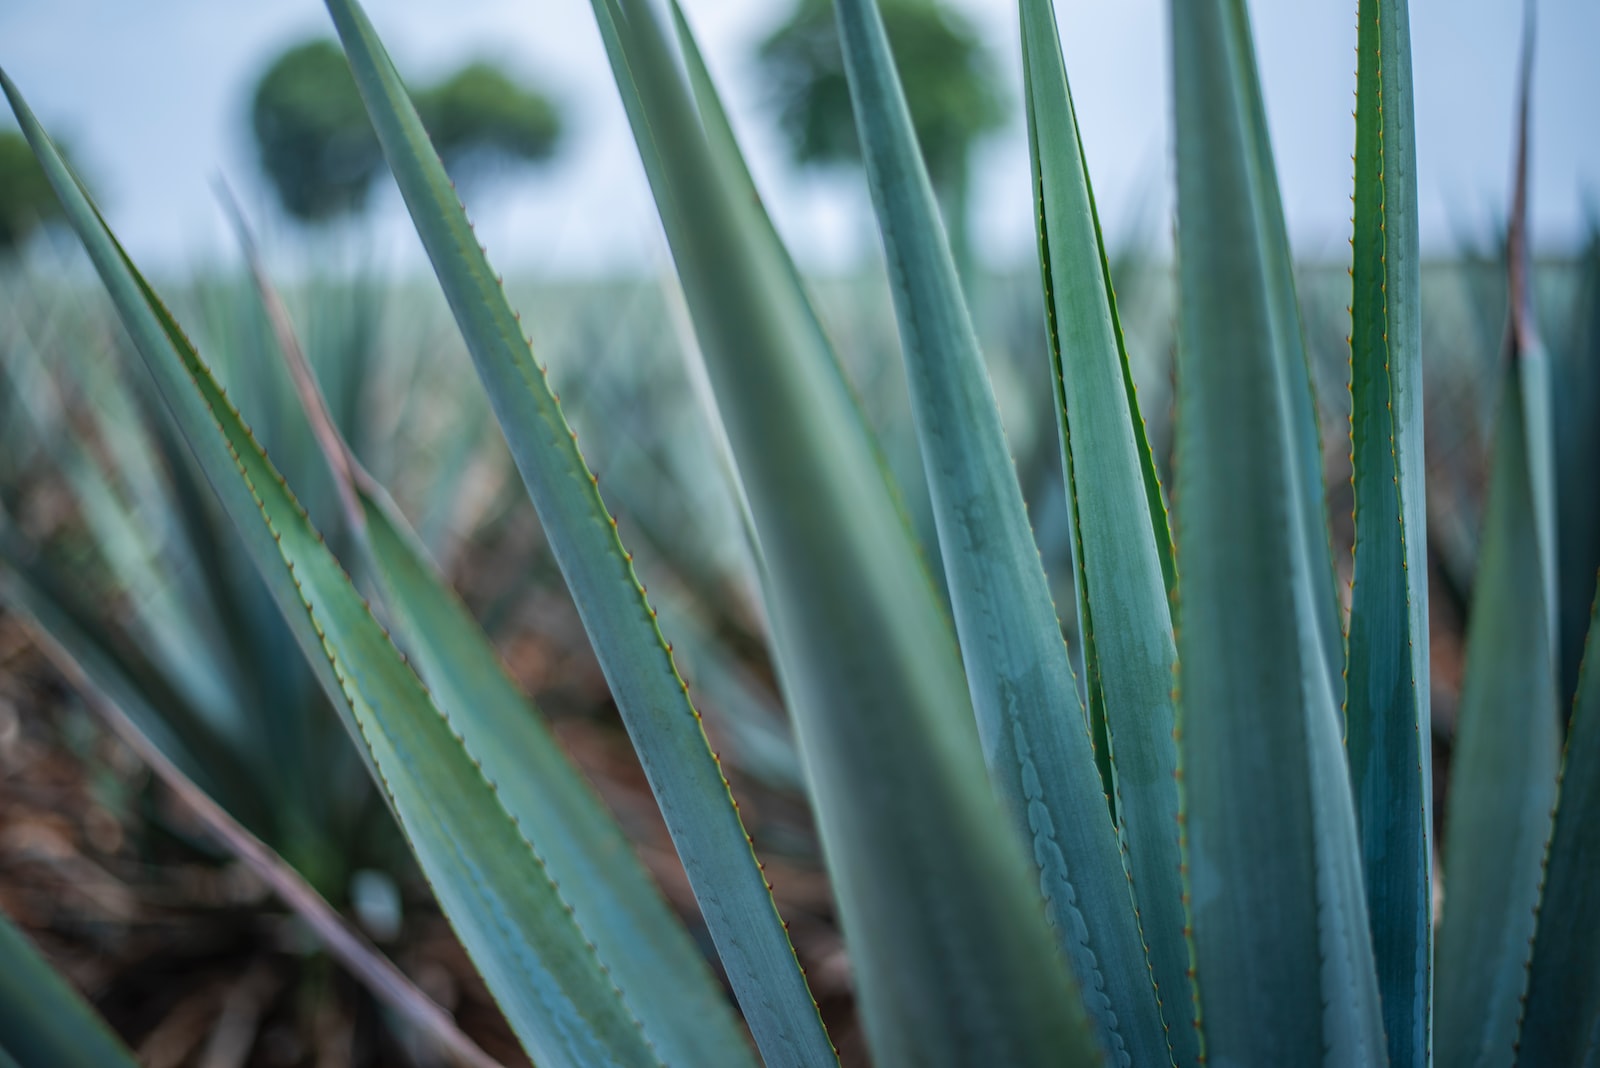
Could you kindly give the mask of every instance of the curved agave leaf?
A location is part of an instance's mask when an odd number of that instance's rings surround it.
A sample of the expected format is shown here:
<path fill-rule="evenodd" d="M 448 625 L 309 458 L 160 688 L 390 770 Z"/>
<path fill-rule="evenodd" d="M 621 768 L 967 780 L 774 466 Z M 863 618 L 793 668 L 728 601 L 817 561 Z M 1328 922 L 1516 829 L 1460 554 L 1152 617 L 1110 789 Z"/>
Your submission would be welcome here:
<path fill-rule="evenodd" d="M 1268 135 L 1264 101 L 1260 90 L 1246 4 L 1226 0 L 1231 25 L 1227 59 L 1235 84 L 1244 90 L 1237 102 L 1253 148 L 1244 157 L 1250 192 L 1245 195 L 1255 208 L 1253 252 L 1261 258 L 1260 288 L 1267 303 L 1267 322 L 1275 349 L 1283 355 L 1278 364 L 1284 380 L 1285 411 L 1290 427 L 1287 445 L 1298 468 L 1295 474 L 1297 516 L 1294 521 L 1304 544 L 1304 556 L 1311 564 L 1306 579 L 1310 586 L 1309 613 L 1315 624 L 1336 708 L 1342 708 L 1344 694 L 1345 642 L 1331 550 L 1323 480 L 1323 456 L 1319 417 L 1296 292 L 1292 257 Z"/>
<path fill-rule="evenodd" d="M 1072 509 L 1076 582 L 1093 699 L 1101 705 L 1124 857 L 1132 880 L 1140 927 L 1174 1059 L 1181 1065 L 1195 1064 L 1199 1055 L 1198 1033 L 1192 1025 L 1192 998 L 1180 872 L 1172 687 L 1176 653 L 1168 586 L 1175 579 L 1165 510 L 1133 388 L 1052 6 L 1039 0 L 1022 0 L 1024 71 L 1052 366 L 1067 488 Z M 1126 490 L 1141 481 L 1147 490 L 1142 499 Z"/>
<path fill-rule="evenodd" d="M 0 84 L 171 411 L 325 689 L 349 719 L 443 908 L 525 1047 L 540 1064 L 582 1066 L 609 1065 L 657 1068 L 661 1063 L 564 899 L 481 770 L 375 620 L 206 367 L 115 240 L 9 80 L 0 72 Z"/>
<path fill-rule="evenodd" d="M 1545 854 L 1555 800 L 1560 741 L 1553 642 L 1553 584 L 1551 580 L 1547 370 L 1541 353 L 1523 351 L 1507 372 L 1500 411 L 1460 707 L 1443 856 L 1446 898 L 1438 934 L 1437 965 L 1438 1060 L 1443 1064 L 1513 1064 Z"/>
<path fill-rule="evenodd" d="M 1600 566 L 1600 495 L 1593 493 L 1593 458 L 1600 455 L 1600 229 L 1591 229 L 1566 350 L 1552 353 L 1553 408 L 1555 443 L 1555 478 L 1560 626 L 1559 637 L 1562 706 L 1569 707 L 1577 686 L 1589 623 L 1589 611 L 1596 592 L 1596 573 Z M 1590 227 L 1600 226 L 1599 218 Z"/>
<path fill-rule="evenodd" d="M 9 920 L 0 914 L 0 1063 L 78 1068 L 135 1068 L 136 1060 L 74 990 L 54 972 Z"/>
<path fill-rule="evenodd" d="M 1547 856 L 1518 1048 L 1518 1063 L 1526 1065 L 1573 1066 L 1592 1063 L 1600 1044 L 1600 940 L 1591 935 L 1600 929 L 1600 897 L 1594 890 L 1594 873 L 1600 861 L 1600 603 L 1593 606 L 1587 642 L 1563 760 L 1558 802 Z"/>
<path fill-rule="evenodd" d="M 1446 896 L 1438 937 L 1438 1056 L 1441 1064 L 1508 1065 L 1514 1063 L 1557 787 L 1560 741 L 1552 423 L 1548 362 L 1532 318 L 1526 222 L 1527 123 L 1532 44 L 1531 6 L 1523 59 L 1515 189 L 1508 246 L 1510 289 L 1507 359 L 1493 445 L 1492 468 L 1468 638 L 1443 854 Z"/>
<path fill-rule="evenodd" d="M 1178 353 L 1177 532 L 1181 610 L 1178 720 L 1183 848 L 1204 1056 L 1210 1063 L 1364 1065 L 1383 1062 L 1385 1049 L 1348 773 L 1344 761 L 1327 619 L 1331 565 L 1321 513 L 1320 464 L 1312 464 L 1304 446 L 1315 437 L 1270 152 L 1243 0 L 1175 0 L 1171 5 L 1177 133 L 1180 328 Z"/>
<path fill-rule="evenodd" d="M 1367 897 L 1390 1062 L 1397 1067 L 1430 1063 L 1432 1004 L 1432 844 L 1431 741 L 1418 226 L 1408 10 L 1406 0 L 1365 0 L 1360 4 L 1351 358 L 1351 433 L 1356 532 L 1346 695 L 1347 749 L 1360 826 Z"/>
<path fill-rule="evenodd" d="M 756 222 L 769 245 L 769 253 L 783 263 L 787 274 L 787 298 L 803 308 L 818 347 L 825 353 L 836 395 L 831 403 L 860 425 L 856 432 L 864 441 L 900 516 L 928 568 L 929 581 L 935 583 L 941 599 L 945 599 L 938 541 L 921 541 L 905 496 L 906 488 L 895 478 L 881 443 L 866 416 L 861 399 L 846 374 L 838 354 L 806 290 L 801 274 L 766 212 L 724 108 L 678 0 L 670 0 L 673 23 L 693 95 L 710 148 L 727 169 L 728 176 L 757 207 Z M 910 487 L 915 493 L 926 494 L 926 485 Z M 748 501 L 741 492 L 742 507 L 748 513 Z M 659 174 L 661 164 L 646 162 L 646 169 L 654 166 Z"/>
<path fill-rule="evenodd" d="M 1011 835 L 993 833 L 1002 816 L 984 772 L 957 651 L 944 613 L 855 416 L 840 401 L 837 379 L 783 257 L 735 168 L 706 129 L 655 16 L 643 0 L 596 0 L 595 11 L 662 216 L 711 379 L 749 496 L 766 566 L 766 591 L 779 659 L 851 953 L 869 1041 L 880 1064 L 901 1065 L 1060 1063 L 1064 1051 L 1080 1050 L 1083 1020 L 1065 969 L 1051 946 L 1025 860 Z"/>
<path fill-rule="evenodd" d="M 870 0 L 838 0 L 836 10 L 866 168 L 888 261 L 917 429 L 971 694 L 992 779 L 1035 858 L 1047 910 L 1061 948 L 1078 977 L 1101 1044 L 1120 1064 L 1161 1064 L 1171 1058 L 1112 823 L 1107 817 L 1080 700 L 994 399 L 880 19 Z M 1171 833 L 1171 898 L 1177 943 L 1182 947 L 1175 822 L 1176 800 L 1169 760 L 1163 780 L 1173 796 L 1161 830 Z M 1159 692 L 1166 701 L 1171 679 L 1170 624 L 1152 542 L 1153 612 L 1167 634 L 1168 657 L 1160 667 Z M 1113 347 L 1111 371 L 1116 408 L 1127 413 L 1121 370 Z M 1140 476 L 1131 448 L 1125 483 L 1136 484 Z M 1135 498 L 1141 529 L 1151 528 L 1142 500 Z M 1170 723 L 1158 733 L 1171 750 Z M 1095 280 L 1103 278 L 1096 253 Z"/>
<path fill-rule="evenodd" d="M 349 0 L 327 2 L 384 151 L 460 327 L 615 697 L 745 1015 L 768 1064 L 812 1065 L 836 1060 L 727 784 L 626 552 L 561 409 L 477 240 L 399 78 L 360 7 Z"/>

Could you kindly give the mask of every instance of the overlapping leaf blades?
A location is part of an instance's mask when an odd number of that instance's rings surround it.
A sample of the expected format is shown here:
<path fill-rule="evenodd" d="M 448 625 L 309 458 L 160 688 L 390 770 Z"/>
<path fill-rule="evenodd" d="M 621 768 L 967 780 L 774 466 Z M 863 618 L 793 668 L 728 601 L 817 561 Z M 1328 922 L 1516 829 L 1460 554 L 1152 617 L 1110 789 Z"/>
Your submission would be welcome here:
<path fill-rule="evenodd" d="M 655 17 L 645 3 L 597 1 L 596 14 L 655 194 L 718 401 L 750 501 L 764 558 L 769 613 L 852 957 L 868 1034 L 879 1060 L 892 1064 L 1036 1063 L 1085 1046 L 1082 1008 L 1044 932 L 1043 912 L 1014 838 L 992 833 L 1000 812 L 984 775 L 962 672 L 948 623 L 838 378 L 786 258 L 774 249 L 768 224 L 741 188 L 742 178 L 707 135 Z"/>
<path fill-rule="evenodd" d="M 1432 937 L 1431 775 L 1425 496 L 1423 483 L 1421 327 L 1416 177 L 1407 5 L 1389 0 L 1363 0 L 1360 11 L 1351 357 L 1351 440 L 1356 533 L 1346 696 L 1348 758 L 1361 832 L 1363 870 L 1391 1065 L 1426 1065 L 1430 1058 Z"/>
<path fill-rule="evenodd" d="M 1055 932 L 1081 983 L 1102 1044 L 1116 1063 L 1161 1063 L 1170 1057 L 1111 823 L 1107 818 L 1079 698 L 993 396 L 876 9 L 860 0 L 840 0 L 836 9 L 866 167 L 886 251 L 916 424 L 968 679 L 991 777 L 1032 851 Z M 1177 907 L 1175 799 L 1163 827 L 1171 832 L 1172 906 Z M 1126 412 L 1120 363 L 1113 363 L 1115 404 Z M 1165 598 L 1152 546 L 1156 608 L 1164 614 Z M 1170 687 L 1170 660 L 1161 667 L 1163 697 Z M 1135 498 L 1144 530 L 1150 527 L 1142 502 Z M 1170 746 L 1170 725 L 1153 732 Z M 1181 921 L 1172 932 L 1181 946 Z"/>
<path fill-rule="evenodd" d="M 1243 0 L 1173 0 L 1182 319 L 1178 399 L 1182 630 L 1161 492 L 1141 429 L 1050 4 L 1020 2 L 1041 257 L 1074 534 L 1077 590 L 1115 815 L 1109 819 L 987 384 L 912 139 L 873 0 L 839 0 L 845 52 L 891 268 L 929 484 L 961 643 L 958 647 L 815 313 L 759 202 L 680 14 L 692 90 L 646 0 L 596 0 L 595 9 L 665 223 L 758 530 L 779 665 L 797 720 L 875 1052 L 884 1063 L 1028 1063 L 1149 1062 L 1212 1063 L 1426 1064 L 1429 1060 L 1427 699 L 1415 204 L 1405 3 L 1361 2 L 1351 427 L 1357 504 L 1356 584 L 1347 662 L 1329 567 L 1318 436 L 1280 207 Z M 548 1063 L 743 1065 L 750 1058 L 713 982 L 605 815 L 557 753 L 377 486 L 353 478 L 358 525 L 397 622 L 437 692 L 430 698 L 372 619 L 206 368 L 129 263 L 7 83 L 5 87 L 162 389 L 322 680 L 350 717 L 438 893 L 530 1051 Z M 1600 951 L 1559 926 L 1588 919 L 1600 752 L 1594 664 L 1580 682 L 1552 837 L 1560 698 L 1572 656 L 1558 669 L 1549 383 L 1528 307 L 1521 192 L 1513 243 L 1513 329 L 1459 746 L 1441 963 L 1442 1061 L 1565 1061 L 1586 1051 L 1600 999 Z M 399 178 L 578 598 L 767 1063 L 809 1065 L 834 1059 L 714 760 L 591 476 L 363 15 L 349 0 L 329 0 Z M 982 736 L 998 789 L 1016 811 L 1081 991 L 1050 947 L 1023 855 L 1006 835 L 974 748 Z M 1348 702 L 1350 765 L 1339 748 L 1339 703 Z M 1119 832 L 1134 896 L 1116 876 Z M 1180 652 L 1179 701 L 1167 689 Z"/>
<path fill-rule="evenodd" d="M 1557 632 L 1557 574 L 1551 401 L 1548 360 L 1533 318 L 1527 223 L 1527 146 L 1532 34 L 1525 38 L 1517 140 L 1517 166 L 1508 244 L 1510 298 L 1504 374 L 1491 460 L 1492 465 L 1452 765 L 1452 788 L 1443 855 L 1447 892 L 1438 938 L 1438 1058 L 1444 1064 L 1511 1065 L 1516 1057 L 1556 795 L 1561 743 Z"/>
<path fill-rule="evenodd" d="M 1104 718 L 1105 766 L 1111 771 L 1117 821 L 1150 967 L 1174 1060 L 1183 1066 L 1199 1059 L 1180 880 L 1172 691 L 1176 652 L 1168 598 L 1174 572 L 1166 512 L 1133 389 L 1052 7 L 1036 0 L 1023 0 L 1022 13 L 1025 84 L 1051 358 L 1069 502 L 1073 511 L 1075 574 L 1092 703 Z M 1142 483 L 1144 495 L 1127 492 Z"/>
<path fill-rule="evenodd" d="M 1178 727 L 1187 890 L 1205 1054 L 1213 1064 L 1367 1064 L 1382 1060 L 1384 1044 L 1349 782 L 1340 741 L 1337 634 L 1330 635 L 1331 564 L 1321 502 L 1320 461 L 1281 216 L 1244 4 L 1238 0 L 1176 0 L 1171 4 L 1177 136 L 1180 312 L 1177 413 L 1177 553 L 1181 607 Z"/>
<path fill-rule="evenodd" d="M 360 7 L 352 2 L 329 0 L 328 4 L 386 156 L 454 313 L 604 670 L 749 1024 L 768 1063 L 812 1065 L 835 1059 L 832 1050 L 721 771 L 650 607 L 565 417 L 482 250 L 397 74 Z"/>

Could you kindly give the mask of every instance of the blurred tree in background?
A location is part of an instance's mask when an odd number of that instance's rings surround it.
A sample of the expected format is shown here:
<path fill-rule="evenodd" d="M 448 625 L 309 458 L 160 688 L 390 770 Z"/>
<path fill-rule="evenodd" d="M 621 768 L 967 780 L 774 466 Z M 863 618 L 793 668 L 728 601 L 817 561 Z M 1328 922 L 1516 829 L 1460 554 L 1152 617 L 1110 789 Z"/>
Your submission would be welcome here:
<path fill-rule="evenodd" d="M 418 110 L 448 170 L 459 180 L 471 180 L 506 164 L 541 161 L 552 156 L 561 132 L 561 116 L 552 101 L 537 91 L 518 84 L 497 67 L 482 61 L 467 65 L 440 84 L 415 95 Z"/>
<path fill-rule="evenodd" d="M 287 213 L 304 222 L 318 222 L 361 209 L 383 159 L 342 51 L 331 41 L 321 40 L 291 48 L 272 63 L 256 87 L 252 103 L 251 121 L 262 167 Z"/>
<path fill-rule="evenodd" d="M 25 139 L 18 131 L 0 129 L 0 259 L 21 248 L 39 226 L 60 215 L 60 206 Z"/>
<path fill-rule="evenodd" d="M 276 59 L 263 74 L 252 99 L 251 122 L 262 168 L 287 212 L 300 221 L 314 224 L 361 212 L 384 160 L 343 53 L 332 40 L 318 40 L 291 48 Z M 475 62 L 413 96 L 425 125 L 448 170 L 458 183 L 475 181 L 510 164 L 535 163 L 553 156 L 562 130 L 558 107 L 537 88 L 523 85 L 490 63 Z"/>
<path fill-rule="evenodd" d="M 941 204 L 954 255 L 964 277 L 970 277 L 970 251 L 967 215 L 971 151 L 979 138 L 1001 127 L 1008 117 L 1008 103 L 994 59 L 978 38 L 971 24 L 936 0 L 882 0 L 879 5 L 932 184 Z M 831 0 L 800 0 L 791 16 L 760 44 L 759 57 L 778 100 L 780 122 L 795 161 L 803 166 L 853 164 L 860 161 L 859 145 Z"/>

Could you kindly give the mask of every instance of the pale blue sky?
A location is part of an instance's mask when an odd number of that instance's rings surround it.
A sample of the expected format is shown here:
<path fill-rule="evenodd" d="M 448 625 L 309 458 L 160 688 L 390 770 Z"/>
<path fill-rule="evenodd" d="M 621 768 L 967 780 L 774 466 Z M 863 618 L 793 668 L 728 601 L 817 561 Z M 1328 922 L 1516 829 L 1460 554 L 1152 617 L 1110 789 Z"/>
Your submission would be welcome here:
<path fill-rule="evenodd" d="M 285 46 L 328 29 L 318 0 L 8 0 L 0 9 L 0 59 L 50 128 L 73 143 L 103 192 L 111 220 L 138 259 L 166 269 L 233 255 L 210 185 L 218 172 L 227 174 L 259 217 L 269 203 L 255 175 L 245 121 L 248 92 L 265 61 Z M 405 75 L 422 80 L 467 58 L 484 54 L 546 81 L 567 104 L 572 136 L 563 160 L 545 173 L 517 178 L 473 210 L 493 257 L 502 267 L 592 273 L 653 263 L 662 255 L 654 214 L 586 0 L 368 0 L 368 10 Z M 1463 229 L 1481 232 L 1507 199 L 1513 89 L 1522 6 L 1509 0 L 1412 0 L 1423 243 L 1442 252 Z M 1354 0 L 1253 0 L 1251 7 L 1291 236 L 1301 257 L 1341 256 L 1348 230 L 1354 76 Z M 1163 0 L 1057 0 L 1064 44 L 1102 214 L 1113 233 L 1127 232 L 1142 215 L 1150 238 L 1164 242 L 1169 228 L 1170 138 Z M 849 262 L 860 251 L 865 195 L 851 177 L 806 180 L 786 167 L 751 55 L 754 43 L 787 11 L 782 0 L 684 0 L 779 223 L 804 261 L 823 268 Z M 1596 0 L 1543 0 L 1535 100 L 1533 207 L 1536 237 L 1547 249 L 1569 245 L 1589 210 L 1600 210 L 1600 13 Z M 1010 129 L 984 145 L 976 179 L 974 218 L 980 251 L 993 264 L 1025 262 L 1034 250 L 1020 110 Z M 1014 93 L 1019 78 L 1014 5 L 1006 0 L 952 0 L 969 12 L 1001 56 Z M 421 262 L 396 197 L 386 188 L 374 213 L 379 247 L 401 264 Z"/>

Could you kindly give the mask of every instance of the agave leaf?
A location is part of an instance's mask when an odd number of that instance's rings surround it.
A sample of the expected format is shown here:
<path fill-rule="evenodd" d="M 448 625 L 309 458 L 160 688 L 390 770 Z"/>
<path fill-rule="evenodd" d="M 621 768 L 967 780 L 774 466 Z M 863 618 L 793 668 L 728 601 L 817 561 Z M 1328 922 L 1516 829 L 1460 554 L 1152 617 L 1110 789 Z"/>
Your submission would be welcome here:
<path fill-rule="evenodd" d="M 1505 369 L 1496 426 L 1458 721 L 1443 853 L 1446 896 L 1437 943 L 1438 1058 L 1441 1064 L 1508 1065 L 1514 1063 L 1557 787 L 1560 735 L 1556 632 L 1557 611 L 1551 405 L 1548 362 L 1532 318 L 1526 224 L 1527 121 L 1532 44 L 1531 6 L 1524 46 L 1515 186 L 1508 247 L 1510 295 Z"/>
<path fill-rule="evenodd" d="M 1264 100 L 1260 91 L 1247 8 L 1242 0 L 1219 0 L 1229 8 L 1232 33 L 1229 61 L 1236 83 L 1247 89 L 1237 103 L 1256 150 L 1245 155 L 1258 236 L 1253 246 L 1261 261 L 1261 287 L 1268 302 L 1268 320 L 1274 347 L 1280 354 L 1292 460 L 1296 463 L 1296 525 L 1305 544 L 1304 555 L 1311 565 L 1307 579 L 1312 590 L 1308 610 L 1314 619 L 1336 708 L 1344 706 L 1345 641 L 1331 549 L 1323 476 L 1323 454 L 1319 418 L 1295 285 L 1292 254 L 1268 137 Z"/>
<path fill-rule="evenodd" d="M 820 1064 L 836 1060 L 722 772 L 630 561 L 565 417 L 482 250 L 397 74 L 360 7 L 349 0 L 329 0 L 328 5 L 381 143 L 471 353 L 617 702 L 757 1044 L 770 1064 Z"/>
<path fill-rule="evenodd" d="M 1550 832 L 1560 746 L 1553 640 L 1554 603 L 1551 576 L 1547 371 L 1542 353 L 1522 351 L 1505 376 L 1468 642 L 1443 851 L 1446 899 L 1438 935 L 1437 966 L 1438 1060 L 1440 1064 L 1512 1064 L 1539 897 L 1542 862 Z"/>
<path fill-rule="evenodd" d="M 1243 0 L 1176 0 L 1171 4 L 1177 141 L 1180 326 L 1178 355 L 1177 532 L 1181 610 L 1178 726 L 1183 850 L 1204 1055 L 1212 1064 L 1381 1064 L 1385 1047 L 1360 868 L 1353 802 L 1340 739 L 1339 696 L 1330 677 L 1324 604 L 1331 563 L 1320 517 L 1320 474 L 1307 463 L 1304 447 L 1311 418 L 1303 351 L 1283 304 L 1292 301 L 1280 210 Z"/>
<path fill-rule="evenodd" d="M 1600 229 L 1592 230 L 1584 259 L 1581 287 L 1573 309 L 1574 323 L 1564 351 L 1552 352 L 1558 571 L 1560 602 L 1560 693 L 1563 707 L 1569 707 L 1576 689 L 1600 561 L 1600 496 L 1592 492 L 1592 459 L 1600 453 Z"/>
<path fill-rule="evenodd" d="M 858 435 L 865 440 L 900 517 L 921 551 L 920 556 L 929 569 L 929 580 L 937 585 L 941 598 L 946 600 L 938 539 L 921 540 L 909 510 L 905 487 L 895 478 L 881 443 L 866 416 L 861 399 L 845 372 L 840 357 L 811 301 L 798 268 L 766 212 L 720 98 L 678 0 L 670 0 L 674 28 L 705 134 L 714 152 L 727 168 L 729 178 L 756 207 L 757 224 L 770 246 L 770 254 L 782 262 L 788 275 L 789 298 L 803 307 L 810 331 L 814 332 L 816 344 L 826 355 L 837 397 L 831 402 L 859 423 Z M 925 484 L 909 487 L 919 498 L 927 493 Z M 741 489 L 741 500 L 748 513 L 748 501 Z"/>
<path fill-rule="evenodd" d="M 135 1068 L 137 1061 L 85 1002 L 40 956 L 10 921 L 0 914 L 0 1064 L 68 1066 L 72 1068 Z"/>
<path fill-rule="evenodd" d="M 947 620 L 854 413 L 839 404 L 837 378 L 765 221 L 754 211 L 738 173 L 706 133 L 663 31 L 645 2 L 598 0 L 595 10 L 659 207 L 716 396 L 749 497 L 766 566 L 766 595 L 784 682 L 852 957 L 868 1038 L 879 1064 L 1060 1063 L 1082 1048 L 1087 1026 L 1066 970 L 1048 940 L 1037 892 L 1013 836 L 992 833 L 1003 817 L 985 776 L 960 663 Z"/>
<path fill-rule="evenodd" d="M 1517 1059 L 1525 1065 L 1576 1065 L 1592 1062 L 1600 1039 L 1600 942 L 1591 933 L 1600 930 L 1600 896 L 1594 892 L 1593 875 L 1600 860 L 1600 603 L 1593 606 L 1580 679 L 1564 753 L 1557 808 L 1546 861 Z"/>
<path fill-rule="evenodd" d="M 659 1060 L 550 877 L 483 773 L 370 613 L 201 360 L 124 253 L 10 82 L 0 73 L 0 81 L 31 144 L 166 402 L 331 699 L 349 716 L 440 903 L 519 1037 L 536 1061 L 555 1065 L 659 1065 Z"/>
<path fill-rule="evenodd" d="M 1104 711 L 1122 844 L 1132 881 L 1141 930 L 1174 1057 L 1180 1066 L 1196 1063 L 1199 1035 L 1192 1025 L 1192 996 L 1179 864 L 1172 688 L 1176 651 L 1167 585 L 1172 568 L 1166 516 L 1131 381 L 1052 5 L 1038 0 L 1022 0 L 1024 71 L 1053 374 L 1068 496 L 1072 508 L 1077 588 L 1089 671 Z M 1126 491 L 1141 481 L 1148 491 L 1142 498 Z"/>
<path fill-rule="evenodd" d="M 989 381 L 878 12 L 869 0 L 838 0 L 836 10 L 864 159 L 888 262 L 916 424 L 967 676 L 991 777 L 1033 856 L 1057 942 L 1079 978 L 1100 1042 L 1116 1063 L 1163 1064 L 1170 1056 L 1112 824 L 1107 817 L 1078 692 Z M 1170 833 L 1171 901 L 1176 941 L 1182 947 L 1171 755 L 1162 780 L 1173 797 L 1160 829 Z M 1152 542 L 1153 622 L 1166 630 L 1168 651 L 1156 688 L 1166 702 L 1171 682 L 1170 621 Z M 1126 416 L 1126 398 L 1113 344 L 1110 382 L 1116 410 Z M 1130 432 L 1126 486 L 1140 478 Z M 1151 529 L 1142 498 L 1133 498 L 1140 533 Z M 1170 754 L 1170 724 L 1156 727 Z M 1104 278 L 1095 254 L 1094 281 Z"/>
<path fill-rule="evenodd" d="M 1351 432 L 1356 532 L 1346 695 L 1347 749 L 1361 835 L 1366 890 L 1390 1061 L 1396 1067 L 1429 1064 L 1432 1008 L 1432 889 L 1430 712 L 1418 222 L 1407 0 L 1364 0 L 1360 6 L 1351 357 Z"/>

